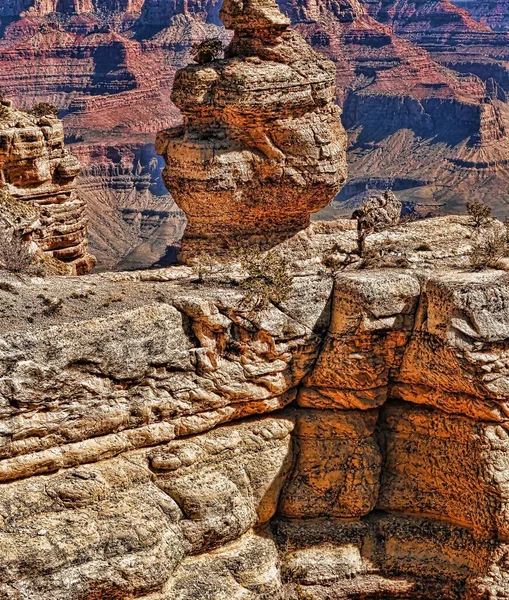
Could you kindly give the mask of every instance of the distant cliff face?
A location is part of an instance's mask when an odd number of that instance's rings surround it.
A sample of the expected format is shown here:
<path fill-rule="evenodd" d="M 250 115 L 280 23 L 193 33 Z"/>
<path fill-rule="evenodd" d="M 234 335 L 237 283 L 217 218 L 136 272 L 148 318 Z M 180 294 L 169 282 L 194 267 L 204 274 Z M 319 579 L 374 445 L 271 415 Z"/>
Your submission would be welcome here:
<path fill-rule="evenodd" d="M 114 12 L 116 11 L 139 14 L 146 0 L 5 0 L 0 8 L 0 17 L 20 17 L 22 13 L 26 12 L 31 15 L 36 16 L 44 16 L 51 13 L 73 14 L 88 13 L 92 14 L 102 12 Z"/>
<path fill-rule="evenodd" d="M 146 241 L 136 224 L 149 205 L 152 216 L 160 212 L 162 228 L 175 232 L 167 239 L 170 247 L 178 241 L 184 225 L 181 211 L 174 209 L 162 182 L 158 165 L 153 165 L 155 132 L 179 122 L 179 112 L 169 99 L 175 70 L 190 61 L 191 42 L 220 32 L 219 27 L 205 21 L 218 21 L 214 4 L 183 6 L 166 2 L 129 2 L 102 0 L 67 2 L 54 2 L 13 3 L 0 9 L 0 88 L 20 105 L 29 107 L 41 100 L 53 103 L 62 110 L 67 139 L 86 166 L 79 181 L 79 187 L 88 203 L 91 231 L 91 244 L 102 268 L 111 268 Z M 138 210 L 138 217 L 132 218 L 133 211 Z"/>
<path fill-rule="evenodd" d="M 447 211 L 463 211 L 465 202 L 473 197 L 489 203 L 502 215 L 509 197 L 505 165 L 508 159 L 506 93 L 509 89 L 507 42 L 506 34 L 494 33 L 449 2 L 383 2 L 372 0 L 281 0 L 280 6 L 307 41 L 337 65 L 338 102 L 343 108 L 343 121 L 350 133 L 349 155 L 351 184 L 339 198 L 351 200 L 346 191 L 387 185 L 388 181 L 409 199 Z M 87 163 L 97 155 L 97 146 L 120 149 L 109 155 L 108 175 L 104 176 L 104 158 L 98 158 L 100 177 L 83 183 L 87 189 L 94 185 L 107 190 L 108 202 L 119 235 L 112 241 L 101 239 L 96 249 L 105 267 L 114 265 L 141 240 L 123 219 L 125 200 L 117 191 L 116 172 L 128 169 L 125 159 L 134 147 L 140 150 L 154 143 L 155 132 L 181 123 L 179 114 L 169 97 L 176 70 L 191 62 L 191 43 L 219 35 L 226 44 L 230 37 L 220 25 L 218 0 L 180 2 L 91 0 L 28 2 L 3 2 L 0 11 L 0 85 L 12 99 L 30 106 L 41 99 L 61 107 L 69 142 L 76 145 Z M 164 210 L 165 194 L 160 186 L 151 186 L 152 201 Z M 92 241 L 103 237 L 103 231 L 96 234 L 92 225 Z M 342 212 L 339 202 L 328 214 Z M 136 179 L 134 160 L 130 179 Z M 490 3 L 490 12 L 501 4 Z M 148 161 L 141 168 L 150 173 Z"/>
<path fill-rule="evenodd" d="M 371 13 L 379 20 L 390 25 L 395 33 L 428 50 L 434 59 L 444 65 L 461 73 L 472 73 L 484 80 L 494 79 L 505 91 L 509 91 L 509 80 L 506 62 L 509 56 L 509 37 L 504 33 L 494 32 L 490 27 L 475 20 L 467 11 L 446 0 L 429 0 L 425 2 L 407 0 L 403 2 L 395 1 L 380 3 L 379 7 L 374 3 L 368 3 Z M 485 7 L 487 16 L 497 11 L 497 2 Z"/>
<path fill-rule="evenodd" d="M 495 31 L 507 31 L 509 28 L 509 2 L 505 0 L 476 1 L 470 0 L 454 0 L 454 4 L 462 8 L 467 11 L 469 15 L 482 24 L 486 25 Z"/>
<path fill-rule="evenodd" d="M 453 6 L 436 3 L 416 3 L 413 9 L 410 3 L 366 3 L 322 2 L 310 5 L 297 2 L 284 2 L 283 7 L 307 40 L 336 63 L 338 75 L 339 101 L 343 106 L 343 121 L 349 132 L 349 170 L 351 187 L 346 187 L 339 200 L 355 203 L 352 191 L 380 187 L 394 186 L 403 198 L 411 199 L 434 211 L 440 204 L 448 211 L 461 211 L 469 195 L 491 204 L 503 214 L 506 199 L 504 166 L 508 150 L 505 96 L 495 82 L 483 83 L 475 76 L 446 69 L 436 60 L 431 48 L 412 43 L 410 35 L 398 36 L 400 22 L 416 23 L 416 30 L 432 36 L 436 28 L 431 15 L 446 9 L 458 12 L 464 38 L 471 25 L 483 35 L 486 29 Z M 328 214 L 333 215 L 342 209 L 339 201 Z M 447 34 L 442 33 L 442 38 L 447 46 Z M 455 22 L 454 18 L 449 20 L 448 28 Z M 485 178 L 489 171 L 494 177 Z M 401 156 L 405 157 L 403 170 Z"/>

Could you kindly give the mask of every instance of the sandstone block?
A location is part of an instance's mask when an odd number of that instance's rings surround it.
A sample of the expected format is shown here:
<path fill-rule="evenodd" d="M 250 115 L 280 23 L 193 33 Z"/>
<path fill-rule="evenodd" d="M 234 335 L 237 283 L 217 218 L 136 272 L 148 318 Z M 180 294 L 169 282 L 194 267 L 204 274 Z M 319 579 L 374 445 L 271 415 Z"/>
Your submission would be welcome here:
<path fill-rule="evenodd" d="M 336 517 L 349 518 L 360 517 L 367 514 L 374 508 L 378 495 L 382 456 L 373 437 L 377 416 L 377 411 L 328 411 L 304 410 L 295 412 L 296 424 L 295 433 L 297 453 L 295 465 L 291 476 L 282 494 L 278 512 L 283 516 L 290 518 L 303 518 Z"/>
<path fill-rule="evenodd" d="M 452 272 L 434 275 L 426 282 L 414 333 L 405 352 L 393 391 L 394 396 L 416 402 L 429 404 L 448 412 L 464 414 L 476 419 L 506 421 L 508 412 L 507 399 L 509 395 L 508 346 L 507 340 L 509 333 L 509 282 L 508 275 L 498 270 L 478 273 Z"/>
<path fill-rule="evenodd" d="M 391 376 L 397 370 L 410 335 L 420 294 L 420 283 L 414 275 L 386 270 L 341 274 L 336 278 L 333 299 L 330 329 L 313 372 L 305 381 L 306 388 L 299 394 L 299 405 L 309 407 L 374 408 L 386 400 Z"/>
<path fill-rule="evenodd" d="M 202 552 L 237 539 L 253 526 L 267 523 L 275 513 L 281 489 L 291 469 L 293 458 L 291 435 L 293 420 L 283 418 L 273 419 L 268 418 L 248 421 L 238 425 L 227 426 L 189 440 L 172 442 L 159 451 L 153 452 L 150 457 L 150 465 L 155 472 L 158 486 L 178 503 L 183 515 L 180 526 L 193 553 Z"/>
<path fill-rule="evenodd" d="M 480 535 L 508 541 L 509 532 L 509 435 L 505 427 L 494 423 L 479 422 L 465 417 L 446 414 L 438 410 L 404 404 L 388 405 L 382 409 L 382 421 L 379 425 L 384 464 L 377 507 L 382 510 L 439 519 L 465 527 Z"/>

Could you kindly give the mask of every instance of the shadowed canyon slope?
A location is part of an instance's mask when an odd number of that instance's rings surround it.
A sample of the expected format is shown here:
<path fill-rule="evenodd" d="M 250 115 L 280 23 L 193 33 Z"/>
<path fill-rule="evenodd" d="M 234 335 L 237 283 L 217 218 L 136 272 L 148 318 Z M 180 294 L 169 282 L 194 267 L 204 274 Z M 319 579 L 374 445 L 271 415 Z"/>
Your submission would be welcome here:
<path fill-rule="evenodd" d="M 351 210 L 364 189 L 392 187 L 402 198 L 422 202 L 424 211 L 463 212 L 465 200 L 486 200 L 500 216 L 506 212 L 509 190 L 506 92 L 509 87 L 506 71 L 508 40 L 506 32 L 495 32 L 449 2 L 313 1 L 281 0 L 280 6 L 307 41 L 337 64 L 338 103 L 343 107 L 343 121 L 349 132 L 350 181 L 328 216 Z M 230 39 L 219 19 L 219 3 L 212 0 L 185 2 L 89 0 L 62 2 L 29 0 L 4 3 L 0 9 L 0 87 L 15 100 L 29 105 L 43 99 L 61 107 L 68 139 L 84 167 L 80 187 L 90 206 L 91 242 L 101 266 L 113 266 L 130 252 L 132 265 L 148 264 L 181 236 L 184 218 L 167 194 L 160 179 L 161 166 L 153 149 L 155 131 L 179 124 L 180 114 L 169 98 L 175 71 L 191 62 L 190 45 L 212 35 Z M 493 2 L 485 10 L 496 11 L 500 3 Z"/>

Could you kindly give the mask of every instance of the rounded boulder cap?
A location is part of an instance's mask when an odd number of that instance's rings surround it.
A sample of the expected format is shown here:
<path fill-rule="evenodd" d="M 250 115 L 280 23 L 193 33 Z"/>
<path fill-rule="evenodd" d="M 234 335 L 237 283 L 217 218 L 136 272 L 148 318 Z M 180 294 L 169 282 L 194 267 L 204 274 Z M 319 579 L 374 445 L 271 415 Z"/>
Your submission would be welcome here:
<path fill-rule="evenodd" d="M 287 29 L 290 25 L 290 20 L 282 14 L 275 0 L 224 0 L 220 13 L 220 18 L 227 29 L 238 31 L 275 28 L 280 29 Z"/>

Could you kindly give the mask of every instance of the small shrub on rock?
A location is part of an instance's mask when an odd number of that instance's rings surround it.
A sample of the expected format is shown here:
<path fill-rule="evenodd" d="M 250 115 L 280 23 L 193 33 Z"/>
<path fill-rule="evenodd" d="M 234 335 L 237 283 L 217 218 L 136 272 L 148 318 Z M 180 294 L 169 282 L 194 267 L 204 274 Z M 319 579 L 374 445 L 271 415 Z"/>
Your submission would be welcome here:
<path fill-rule="evenodd" d="M 221 57 L 223 53 L 224 49 L 222 41 L 218 38 L 211 38 L 192 45 L 192 55 L 194 60 L 200 65 L 207 64 Z"/>
<path fill-rule="evenodd" d="M 34 274 L 36 269 L 34 262 L 34 258 L 27 243 L 18 235 L 0 230 L 0 267 L 10 272 L 20 274 Z"/>
<path fill-rule="evenodd" d="M 42 117 L 47 116 L 58 117 L 58 109 L 54 105 L 47 103 L 43 102 L 37 104 L 31 109 L 30 113 L 37 117 Z"/>
<path fill-rule="evenodd" d="M 490 221 L 492 217 L 492 212 L 490 207 L 480 202 L 473 201 L 475 202 L 468 202 L 466 205 L 468 214 L 471 218 L 473 222 L 474 227 L 478 229 L 482 227 L 487 225 Z"/>
<path fill-rule="evenodd" d="M 227 270 L 227 266 L 216 257 L 206 252 L 202 251 L 198 255 L 194 257 L 191 263 L 197 275 L 197 283 L 203 284 L 207 280 L 213 279 L 215 277 L 220 277 L 225 274 Z"/>
<path fill-rule="evenodd" d="M 245 302 L 255 308 L 263 309 L 271 303 L 278 305 L 288 300 L 291 291 L 293 278 L 289 273 L 286 261 L 282 255 L 274 250 L 266 252 L 256 245 L 247 248 L 243 248 L 238 251 L 238 257 L 242 269 L 247 277 L 240 282 L 240 288 L 246 293 Z"/>
<path fill-rule="evenodd" d="M 399 251 L 396 242 L 389 240 L 384 240 L 371 246 L 364 250 L 362 258 L 361 269 L 406 268 L 409 266 L 409 262 L 406 256 Z"/>
<path fill-rule="evenodd" d="M 288 270 L 286 261 L 282 255 L 274 250 L 266 251 L 256 244 L 251 246 L 238 249 L 229 253 L 226 259 L 222 260 L 206 253 L 201 253 L 192 260 L 192 265 L 197 275 L 197 283 L 203 284 L 209 281 L 227 280 L 239 287 L 245 294 L 242 304 L 251 309 L 264 309 L 271 303 L 278 304 L 285 302 L 290 295 L 293 279 Z M 237 265 L 236 273 L 232 279 L 232 266 Z"/>
<path fill-rule="evenodd" d="M 509 249 L 507 241 L 507 237 L 504 232 L 496 231 L 487 231 L 478 237 L 472 248 L 472 252 L 470 256 L 470 263 L 473 269 L 478 270 L 483 270 L 489 268 L 497 268 L 499 260 L 509 255 Z"/>

